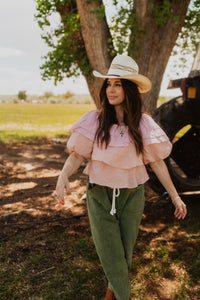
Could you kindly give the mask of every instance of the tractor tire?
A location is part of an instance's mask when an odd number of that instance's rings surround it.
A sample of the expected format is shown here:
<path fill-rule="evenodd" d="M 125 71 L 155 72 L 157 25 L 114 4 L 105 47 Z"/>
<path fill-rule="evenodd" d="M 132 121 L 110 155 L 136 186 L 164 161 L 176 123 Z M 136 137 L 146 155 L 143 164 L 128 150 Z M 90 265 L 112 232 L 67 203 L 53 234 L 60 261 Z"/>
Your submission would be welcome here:
<path fill-rule="evenodd" d="M 172 151 L 169 157 L 165 161 L 169 171 L 172 180 L 178 192 L 195 191 L 200 191 L 200 115 L 200 102 L 195 99 L 185 100 L 181 96 L 173 99 L 165 103 L 155 110 L 153 114 L 154 119 L 166 133 L 173 145 Z M 148 165 L 147 170 L 150 178 L 148 183 L 153 190 L 160 195 L 163 195 L 166 191 Z M 179 139 L 175 137 L 178 131 L 187 125 L 191 125 L 191 129 L 188 131 Z"/>

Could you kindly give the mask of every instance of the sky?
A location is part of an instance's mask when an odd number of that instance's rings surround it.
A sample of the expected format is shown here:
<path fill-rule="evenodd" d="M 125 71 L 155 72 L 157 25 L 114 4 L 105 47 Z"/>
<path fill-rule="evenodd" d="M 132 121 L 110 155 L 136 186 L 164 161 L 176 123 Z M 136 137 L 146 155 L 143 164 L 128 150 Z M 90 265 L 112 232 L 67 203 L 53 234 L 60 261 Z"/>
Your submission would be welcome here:
<path fill-rule="evenodd" d="M 43 61 L 42 58 L 48 51 L 48 49 L 41 37 L 41 31 L 37 23 L 34 19 L 34 15 L 36 12 L 36 5 L 34 0 L 0 0 L 0 95 L 15 95 L 21 90 L 26 90 L 28 94 L 35 95 L 39 95 L 43 94 L 47 91 L 51 91 L 55 94 L 61 94 L 70 91 L 77 94 L 89 94 L 88 89 L 84 78 L 82 77 L 74 79 L 66 79 L 57 86 L 54 85 L 53 80 L 45 81 L 41 80 L 40 67 Z"/>
<path fill-rule="evenodd" d="M 52 92 L 56 95 L 65 93 L 69 91 L 75 94 L 89 94 L 89 93 L 85 79 L 81 76 L 77 78 L 67 78 L 63 80 L 63 82 L 55 86 L 53 80 L 43 81 L 41 78 L 40 66 L 42 65 L 43 61 L 42 57 L 48 52 L 48 49 L 41 37 L 42 32 L 34 18 L 34 14 L 36 13 L 36 7 L 35 0 L 0 0 L 0 95 L 17 95 L 20 90 L 26 90 L 27 94 L 32 95 L 42 95 L 46 92 Z M 167 90 L 167 86 L 169 82 L 169 78 L 178 78 L 175 74 L 171 73 L 171 63 L 170 61 L 164 75 L 162 86 L 160 94 L 168 96 L 172 95 L 176 96 L 178 90 Z M 187 72 L 186 74 L 181 74 L 182 77 L 187 76 Z"/>

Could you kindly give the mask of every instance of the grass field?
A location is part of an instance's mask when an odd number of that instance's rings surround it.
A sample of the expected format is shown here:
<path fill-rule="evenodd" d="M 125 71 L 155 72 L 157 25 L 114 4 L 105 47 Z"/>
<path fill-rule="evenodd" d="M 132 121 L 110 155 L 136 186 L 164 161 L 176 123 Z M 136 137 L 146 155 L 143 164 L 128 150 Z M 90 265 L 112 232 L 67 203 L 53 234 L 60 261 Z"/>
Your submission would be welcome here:
<path fill-rule="evenodd" d="M 70 126 L 79 119 L 87 111 L 95 109 L 95 105 L 21 104 L 0 104 L 0 142 L 9 145 L 1 145 L 2 160 L 0 162 L 0 188 L 1 210 L 16 212 L 20 206 L 34 209 L 33 213 L 26 212 L 9 216 L 0 217 L 0 299 L 5 300 L 9 299 L 32 300 L 46 299 L 51 300 L 98 300 L 103 299 L 107 285 L 94 245 L 91 238 L 87 217 L 72 219 L 70 215 L 54 210 L 54 203 L 55 199 L 52 194 L 57 178 L 57 172 L 61 165 L 58 159 L 63 158 L 63 149 L 55 145 L 38 143 L 37 147 L 40 151 L 28 144 L 29 140 L 47 137 L 52 137 L 68 134 Z M 130 271 L 132 296 L 134 300 L 200 300 L 200 209 L 198 195 L 193 199 L 185 196 L 188 212 L 187 218 L 182 221 L 178 221 L 173 218 L 174 209 L 171 203 L 161 198 L 148 189 L 145 195 L 146 200 L 144 214 L 133 256 L 133 266 Z M 80 176 L 73 177 L 74 185 L 78 185 L 79 179 L 83 180 L 82 172 Z M 27 142 L 27 145 L 15 144 L 11 146 L 10 142 L 15 143 Z M 53 150 L 50 156 L 50 145 Z M 81 206 L 78 199 L 77 207 Z M 82 191 L 82 185 L 77 186 Z M 30 188 L 31 183 L 35 184 Z"/>
<path fill-rule="evenodd" d="M 29 141 L 32 139 L 40 137 L 48 137 L 62 135 L 69 133 L 69 129 L 72 124 L 79 120 L 81 116 L 85 113 L 90 110 L 95 109 L 95 105 L 90 104 L 90 105 L 85 104 L 81 105 L 71 104 L 67 105 L 55 104 L 0 104 L 0 143 L 17 142 Z"/>
<path fill-rule="evenodd" d="M 50 137 L 61 136 L 69 134 L 69 129 L 71 125 L 78 121 L 83 114 L 90 110 L 96 109 L 95 104 L 26 104 L 0 104 L 0 143 L 7 143 L 14 142 L 12 143 L 23 142 L 29 142 L 32 140 L 40 139 L 46 137 Z M 180 137 L 192 126 L 188 125 L 178 132 L 176 136 Z"/>

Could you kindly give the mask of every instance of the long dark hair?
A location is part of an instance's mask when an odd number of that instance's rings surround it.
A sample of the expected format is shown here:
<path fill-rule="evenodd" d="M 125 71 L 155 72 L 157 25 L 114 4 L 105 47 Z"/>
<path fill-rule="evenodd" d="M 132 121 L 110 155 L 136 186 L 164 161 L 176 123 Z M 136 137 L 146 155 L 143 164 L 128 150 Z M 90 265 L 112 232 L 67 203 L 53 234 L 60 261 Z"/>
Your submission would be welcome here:
<path fill-rule="evenodd" d="M 136 150 L 138 154 L 142 153 L 143 149 L 142 137 L 139 129 L 140 120 L 142 115 L 142 102 L 141 97 L 136 84 L 129 80 L 121 79 L 122 86 L 124 90 L 125 95 L 125 99 L 123 103 L 124 115 L 124 122 L 128 127 L 130 135 L 135 144 Z M 110 137 L 110 129 L 113 124 L 118 124 L 118 120 L 117 120 L 115 111 L 114 106 L 109 103 L 106 93 L 107 83 L 107 78 L 104 82 L 100 91 L 100 113 L 98 118 L 99 122 L 99 126 L 96 133 L 96 137 L 98 145 L 105 143 L 105 147 L 107 147 L 109 143 Z"/>

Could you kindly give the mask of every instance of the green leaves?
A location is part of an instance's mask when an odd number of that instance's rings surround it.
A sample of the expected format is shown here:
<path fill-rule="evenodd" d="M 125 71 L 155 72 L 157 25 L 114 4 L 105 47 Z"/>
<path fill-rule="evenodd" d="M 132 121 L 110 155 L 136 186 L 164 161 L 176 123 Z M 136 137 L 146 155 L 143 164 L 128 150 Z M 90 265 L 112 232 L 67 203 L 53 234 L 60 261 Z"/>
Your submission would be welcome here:
<path fill-rule="evenodd" d="M 90 73 L 89 61 L 88 60 L 82 35 L 78 9 L 75 0 L 37 0 L 37 12 L 35 16 L 38 23 L 42 31 L 42 38 L 49 47 L 49 51 L 44 58 L 44 63 L 41 67 L 43 80 L 54 78 L 55 82 L 61 81 L 65 77 L 77 76 L 81 74 L 85 76 Z M 108 52 L 113 56 L 117 53 L 121 54 L 130 52 L 134 48 L 135 57 L 140 54 L 141 46 L 144 35 L 144 30 L 139 24 L 137 14 L 134 7 L 134 0 L 113 0 L 107 15 L 105 13 L 105 9 L 108 2 L 105 0 L 103 5 L 100 0 L 93 0 L 99 2 L 99 7 L 92 12 L 98 16 L 99 22 L 112 12 L 114 12 L 108 21 L 112 38 L 108 42 Z M 191 1 L 184 25 L 179 36 L 177 43 L 179 49 L 183 49 L 183 53 L 193 52 L 194 54 L 200 40 L 200 0 L 191 0 Z M 180 22 L 176 17 L 176 13 L 173 9 L 171 0 L 149 0 L 148 5 L 154 5 L 153 14 L 158 28 L 165 25 L 170 19 L 175 23 Z"/>
<path fill-rule="evenodd" d="M 98 15 L 98 20 L 101 21 L 105 16 L 105 7 L 106 6 L 102 5 L 98 8 L 99 9 L 93 10 L 93 14 L 94 13 Z"/>
<path fill-rule="evenodd" d="M 132 0 L 128 0 L 124 1 L 123 5 L 120 6 L 119 3 L 122 1 L 118 1 L 114 0 L 113 3 L 116 9 L 117 13 L 112 19 L 111 22 L 111 27 L 110 25 L 111 33 L 113 38 L 113 42 L 115 46 L 117 53 L 121 54 L 126 53 L 130 42 L 130 39 L 131 27 L 133 23 L 133 19 L 135 16 L 133 8 L 133 5 L 134 1 Z"/>
<path fill-rule="evenodd" d="M 200 1 L 198 0 L 192 0 L 190 4 L 188 12 L 185 19 L 184 25 L 182 29 L 180 34 L 180 38 L 182 41 L 182 45 L 184 49 L 185 49 L 190 47 L 190 52 L 191 50 L 195 52 L 196 52 L 196 50 L 200 41 Z"/>
<path fill-rule="evenodd" d="M 81 72 L 84 75 L 89 72 L 87 58 L 85 54 L 85 49 L 82 41 L 79 15 L 76 6 L 76 1 L 70 0 L 54 0 L 49 1 L 44 0 L 40 1 L 37 1 L 37 12 L 36 17 L 38 24 L 43 31 L 42 38 L 51 50 L 43 57 L 45 62 L 40 68 L 42 72 L 42 76 L 43 80 L 54 78 L 55 84 L 59 81 L 62 81 L 64 77 L 78 76 Z M 53 25 L 53 20 L 52 16 L 61 21 L 56 25 L 58 26 Z"/>
<path fill-rule="evenodd" d="M 192 0 L 190 3 L 189 8 L 187 14 L 185 18 L 184 25 L 181 30 L 178 37 L 176 44 L 176 46 L 173 50 L 173 53 L 174 57 L 177 53 L 179 54 L 177 63 L 181 69 L 180 73 L 181 72 L 184 72 L 186 68 L 188 69 L 187 63 L 188 59 L 188 55 L 192 55 L 195 56 L 198 46 L 200 42 L 200 0 Z M 188 72 L 188 74 L 190 70 L 189 68 Z M 180 52 L 181 49 L 181 54 Z"/>
<path fill-rule="evenodd" d="M 159 26 L 161 26 L 167 23 L 167 21 L 174 18 L 174 12 L 172 8 L 172 5 L 170 0 L 165 0 L 163 1 L 158 1 L 156 5 L 155 4 L 154 12 L 156 23 Z M 150 0 L 153 1 L 154 3 L 154 0 Z"/>

